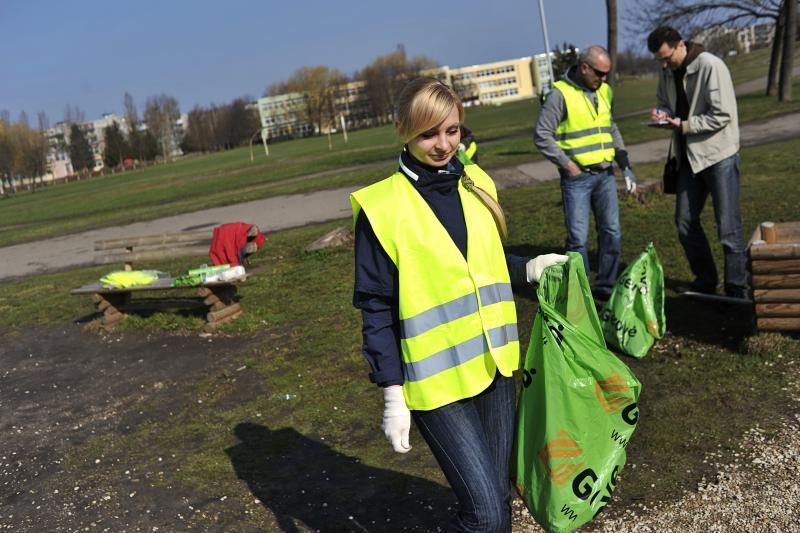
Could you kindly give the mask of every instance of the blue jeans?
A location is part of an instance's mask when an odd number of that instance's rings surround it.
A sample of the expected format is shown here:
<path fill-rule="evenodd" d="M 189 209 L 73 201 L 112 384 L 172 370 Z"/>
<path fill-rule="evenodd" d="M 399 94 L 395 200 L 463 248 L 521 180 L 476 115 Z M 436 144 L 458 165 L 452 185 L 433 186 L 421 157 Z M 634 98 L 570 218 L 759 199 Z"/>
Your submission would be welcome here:
<path fill-rule="evenodd" d="M 458 499 L 459 506 L 446 531 L 461 532 L 511 532 L 510 481 L 510 459 L 513 442 L 515 418 L 515 386 L 513 378 L 504 377 L 498 373 L 492 385 L 477 396 L 456 402 L 428 411 L 412 411 L 417 427 L 431 449 Z"/>
<path fill-rule="evenodd" d="M 697 283 L 707 289 L 713 291 L 718 283 L 718 276 L 713 257 L 700 218 L 706 199 L 709 193 L 712 199 L 718 235 L 724 254 L 724 276 L 726 293 L 746 287 L 746 258 L 742 235 L 742 226 L 739 202 L 739 186 L 740 182 L 739 155 L 735 154 L 694 175 L 685 158 L 681 163 L 677 184 L 675 220 L 680 240 Z"/>
<path fill-rule="evenodd" d="M 595 222 L 597 227 L 598 269 L 594 286 L 600 292 L 610 293 L 615 283 L 620 260 L 621 236 L 616 182 L 612 169 L 601 171 L 588 171 L 574 177 L 568 177 L 562 170 L 561 177 L 561 186 L 567 236 L 565 244 L 566 250 L 580 252 L 588 276 L 590 272 L 587 243 L 589 234 L 590 210 L 594 212 Z"/>

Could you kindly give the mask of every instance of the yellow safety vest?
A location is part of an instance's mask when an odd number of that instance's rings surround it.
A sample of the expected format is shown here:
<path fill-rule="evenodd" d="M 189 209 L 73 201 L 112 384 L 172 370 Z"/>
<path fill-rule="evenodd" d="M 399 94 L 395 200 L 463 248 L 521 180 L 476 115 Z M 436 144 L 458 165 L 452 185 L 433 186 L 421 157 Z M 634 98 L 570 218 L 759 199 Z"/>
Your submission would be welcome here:
<path fill-rule="evenodd" d="M 554 83 L 554 88 L 560 91 L 564 98 L 568 116 L 561 122 L 556 130 L 556 142 L 566 155 L 580 166 L 585 167 L 608 161 L 613 161 L 615 153 L 611 131 L 612 116 L 611 109 L 613 94 L 611 88 L 604 82 L 596 92 L 597 100 L 597 108 L 585 94 L 583 90 L 563 80 Z"/>
<path fill-rule="evenodd" d="M 399 306 L 401 359 L 404 376 L 403 391 L 408 408 L 416 410 L 429 410 L 478 394 L 491 384 L 497 371 L 508 377 L 518 368 L 520 359 L 515 306 L 504 253 L 495 222 L 489 210 L 475 194 L 466 190 L 459 181 L 458 190 L 467 227 L 467 260 L 429 206 L 403 173 L 397 172 L 388 178 L 353 193 L 350 198 L 355 222 L 360 211 L 364 211 L 381 245 L 399 270 Z M 496 198 L 494 182 L 475 164 L 464 166 L 469 178 Z"/>

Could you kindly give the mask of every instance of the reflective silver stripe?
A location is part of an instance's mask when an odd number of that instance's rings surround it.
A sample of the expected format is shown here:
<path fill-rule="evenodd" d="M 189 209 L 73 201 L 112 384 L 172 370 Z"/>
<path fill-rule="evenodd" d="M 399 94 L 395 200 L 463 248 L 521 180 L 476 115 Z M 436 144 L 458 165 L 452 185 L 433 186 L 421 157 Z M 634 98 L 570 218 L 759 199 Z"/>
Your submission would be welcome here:
<path fill-rule="evenodd" d="M 481 334 L 473 338 L 452 347 L 448 348 L 419 361 L 411 363 L 403 363 L 405 380 L 410 382 L 423 380 L 441 372 L 460 365 L 484 354 L 489 350 L 484 334 Z M 513 324 L 508 324 L 493 329 L 488 332 L 493 348 L 498 348 L 518 340 L 517 327 Z"/>
<path fill-rule="evenodd" d="M 402 338 L 412 338 L 438 326 L 469 315 L 478 311 L 478 301 L 474 294 L 468 294 L 432 308 L 402 321 L 401 326 Z M 514 301 L 510 283 L 498 283 L 479 288 L 480 297 L 483 307 L 502 301 Z"/>
<path fill-rule="evenodd" d="M 483 306 L 486 306 L 503 301 L 513 301 L 513 295 L 511 285 L 510 283 L 497 283 L 479 288 L 480 301 Z"/>
<path fill-rule="evenodd" d="M 498 348 L 504 346 L 508 343 L 518 341 L 518 333 L 516 324 L 508 324 L 489 330 L 488 334 L 493 348 Z"/>
<path fill-rule="evenodd" d="M 437 326 L 469 315 L 478 311 L 478 301 L 473 292 L 441 305 L 435 307 L 409 318 L 401 321 L 402 338 L 411 338 L 421 334 Z"/>
<path fill-rule="evenodd" d="M 569 156 L 577 155 L 585 153 L 603 150 L 612 149 L 611 143 L 605 144 L 601 143 L 594 144 L 576 148 L 570 149 L 563 149 L 564 153 Z"/>
<path fill-rule="evenodd" d="M 570 132 L 561 133 L 556 135 L 556 140 L 567 140 L 590 136 L 592 135 L 606 133 L 611 133 L 612 131 L 611 126 L 604 126 L 606 127 L 592 128 Z"/>

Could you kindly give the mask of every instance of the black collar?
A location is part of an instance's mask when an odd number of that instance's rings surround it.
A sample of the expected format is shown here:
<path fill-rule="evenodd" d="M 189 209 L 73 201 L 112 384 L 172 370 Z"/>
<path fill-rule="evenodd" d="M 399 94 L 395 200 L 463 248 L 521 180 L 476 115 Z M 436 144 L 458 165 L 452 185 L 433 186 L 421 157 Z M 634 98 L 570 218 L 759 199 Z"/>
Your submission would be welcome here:
<path fill-rule="evenodd" d="M 407 149 L 404 149 L 399 158 L 399 170 L 417 187 L 424 187 L 434 183 L 451 182 L 457 181 L 463 173 L 463 164 L 454 156 L 451 160 L 447 169 L 443 169 L 426 165 L 420 162 L 409 153 Z"/>

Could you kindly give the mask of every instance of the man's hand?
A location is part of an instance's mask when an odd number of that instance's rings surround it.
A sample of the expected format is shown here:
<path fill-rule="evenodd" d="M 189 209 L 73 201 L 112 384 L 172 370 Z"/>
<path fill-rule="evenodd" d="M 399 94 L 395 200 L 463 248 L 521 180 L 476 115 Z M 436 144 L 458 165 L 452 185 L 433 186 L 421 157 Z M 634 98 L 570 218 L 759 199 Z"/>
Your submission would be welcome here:
<path fill-rule="evenodd" d="M 401 386 L 399 385 L 394 385 L 383 388 L 384 398 L 384 408 L 382 428 L 386 436 L 392 444 L 394 451 L 401 453 L 407 453 L 412 448 L 409 442 L 410 424 L 410 410 L 407 408 Z"/>
<path fill-rule="evenodd" d="M 675 130 L 680 130 L 682 127 L 681 118 L 676 118 L 668 117 L 665 119 L 667 123 L 664 127 Z"/>
<path fill-rule="evenodd" d="M 654 124 L 659 124 L 663 123 L 662 128 L 669 129 L 674 129 L 676 130 L 681 129 L 681 119 L 670 117 L 668 113 L 657 107 L 652 110 L 650 116 L 650 122 Z"/>
<path fill-rule="evenodd" d="M 569 260 L 569 256 L 552 253 L 537 256 L 526 264 L 526 275 L 528 283 L 535 283 L 539 281 L 545 269 L 550 266 L 564 263 Z"/>
<path fill-rule="evenodd" d="M 650 123 L 656 123 L 666 121 L 669 115 L 664 111 L 657 107 L 651 110 L 650 119 Z"/>
<path fill-rule="evenodd" d="M 575 177 L 579 175 L 583 172 L 579 166 L 575 162 L 570 160 L 564 168 L 567 173 L 569 177 Z"/>
<path fill-rule="evenodd" d="M 630 167 L 626 167 L 623 171 L 624 181 L 625 179 L 626 192 L 630 194 L 634 194 L 636 192 L 638 180 Z"/>

